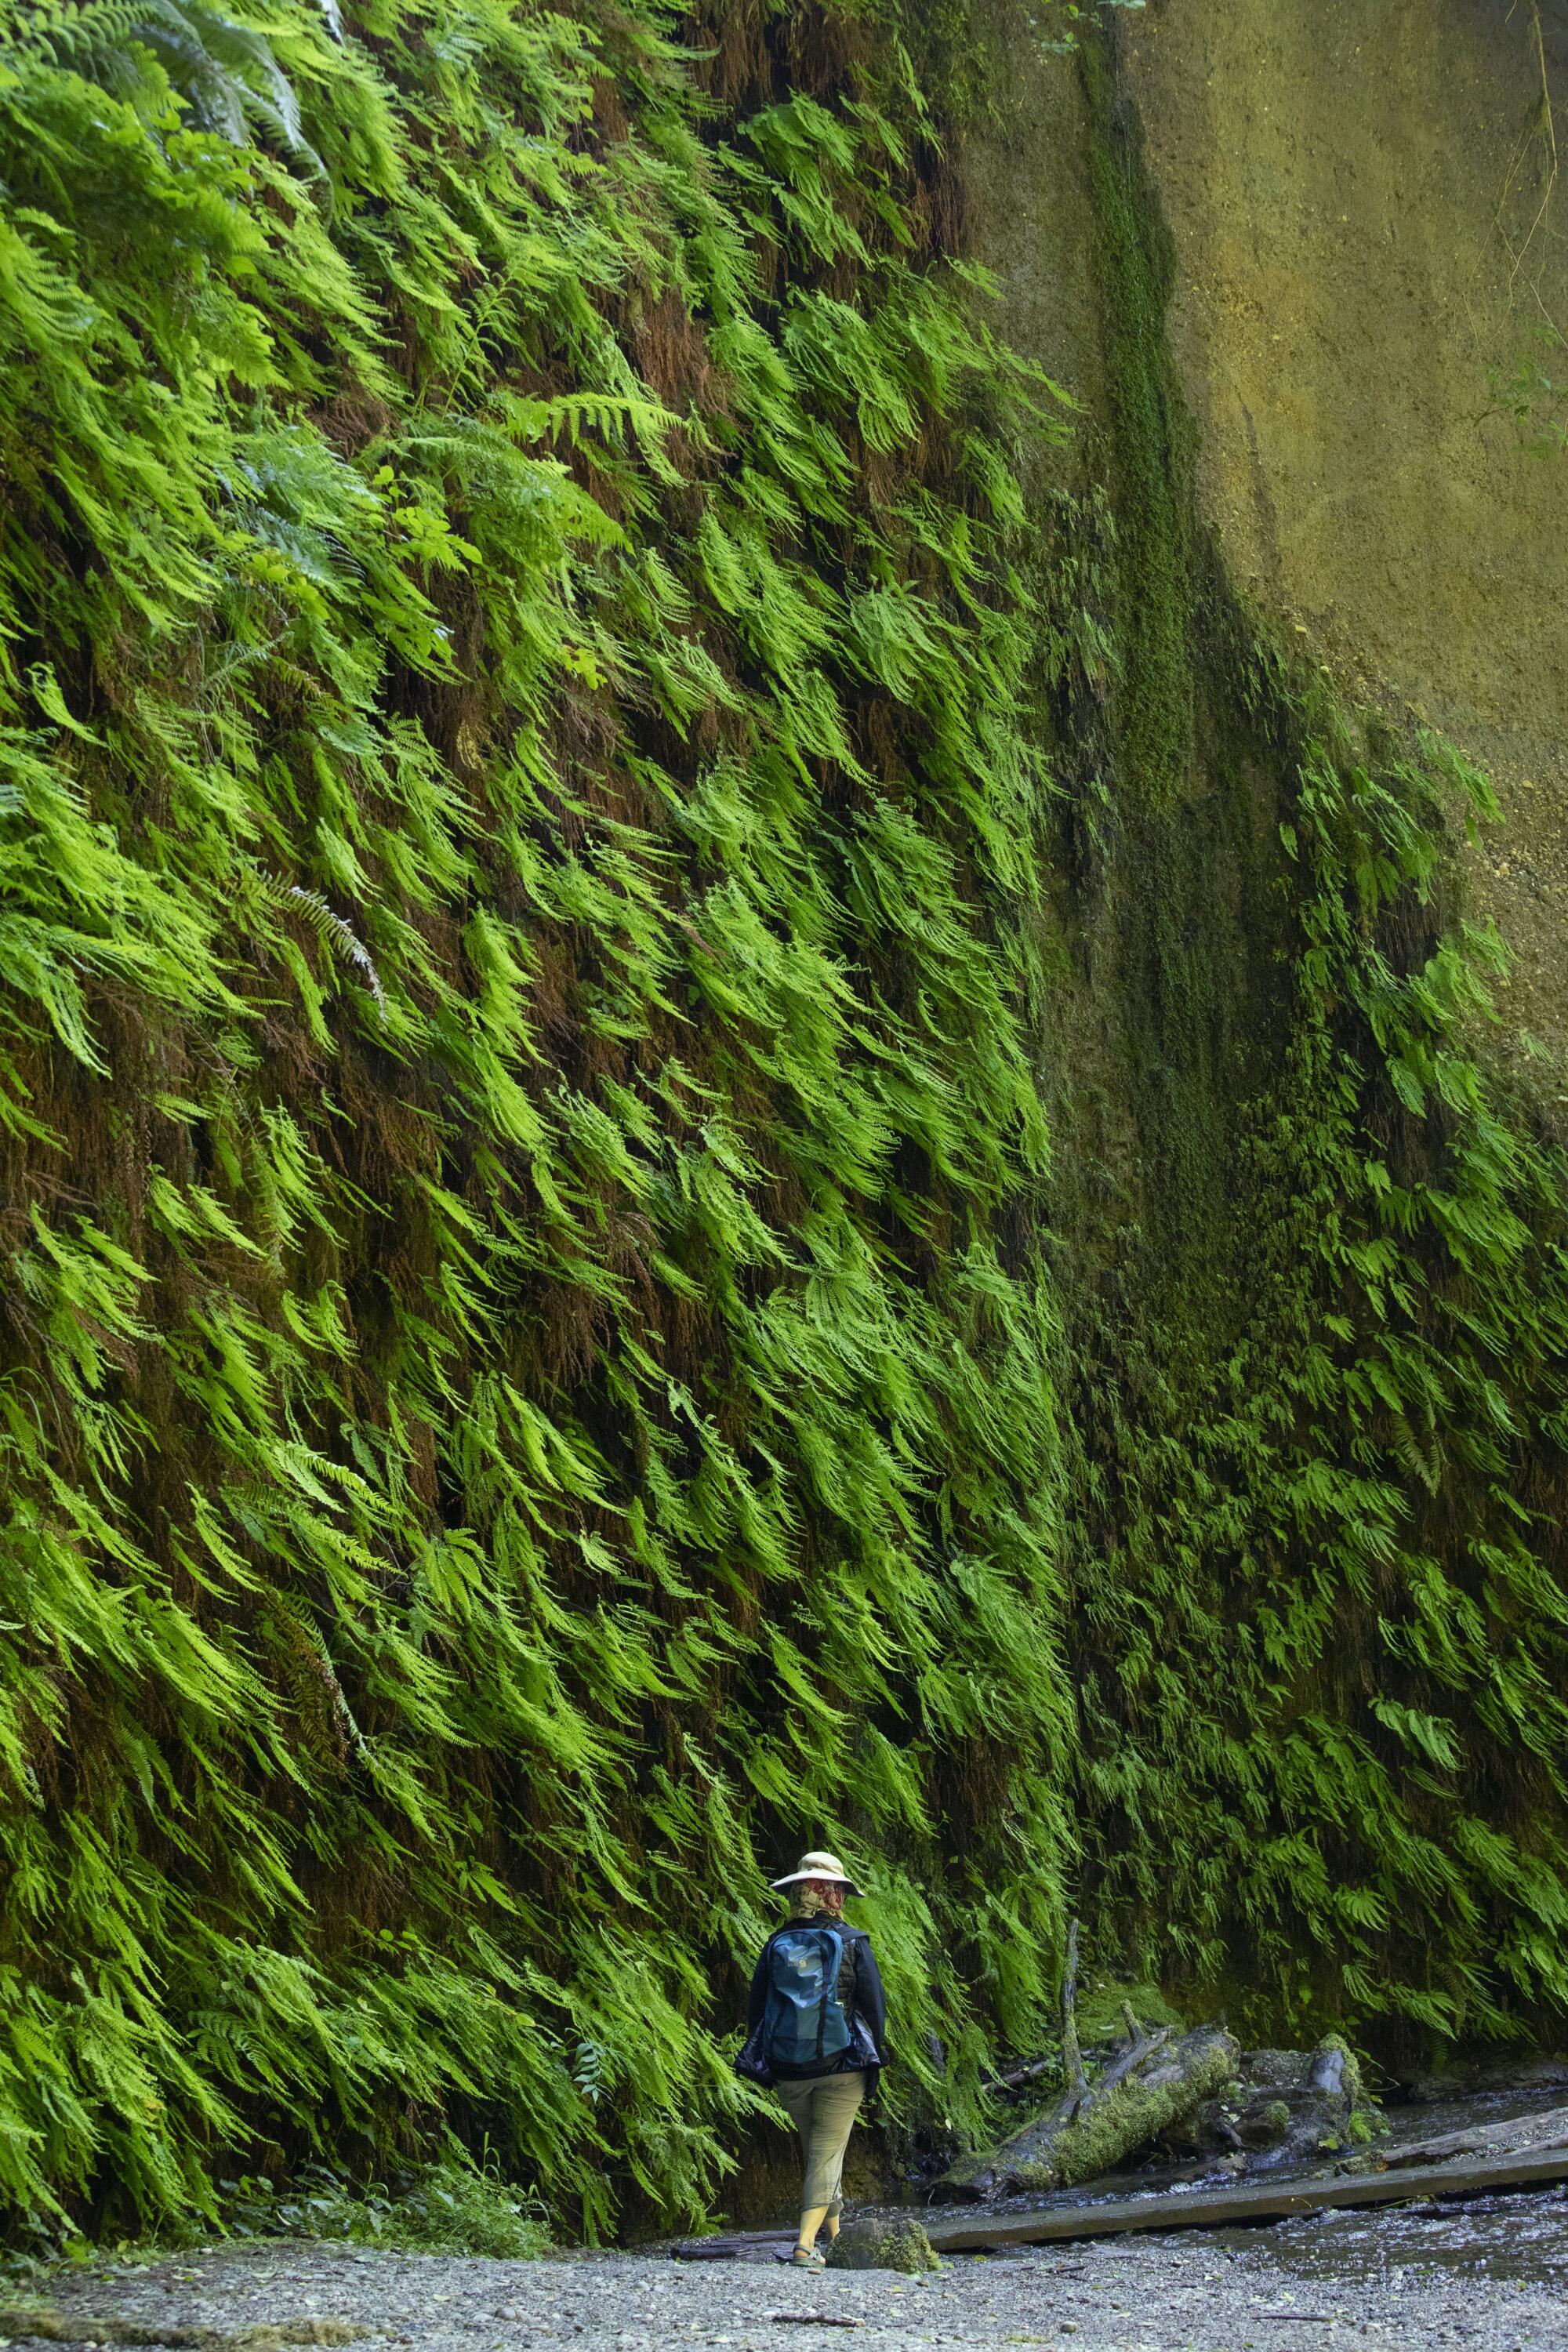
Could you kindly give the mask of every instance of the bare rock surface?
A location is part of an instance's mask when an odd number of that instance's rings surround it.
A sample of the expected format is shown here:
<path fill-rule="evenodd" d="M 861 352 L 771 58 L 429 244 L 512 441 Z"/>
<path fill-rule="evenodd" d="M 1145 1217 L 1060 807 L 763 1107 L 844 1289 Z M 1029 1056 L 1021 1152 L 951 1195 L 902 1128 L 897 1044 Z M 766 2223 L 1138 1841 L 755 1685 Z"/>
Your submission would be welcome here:
<path fill-rule="evenodd" d="M 1003 2258 L 954 2260 L 926 2278 L 854 2271 L 795 2273 L 769 2263 L 674 2264 L 661 2252 L 579 2255 L 530 2263 L 375 2252 L 268 2241 L 119 2271 L 98 2265 L 49 2284 L 47 2303 L 68 2326 L 54 2341 L 100 2341 L 106 2316 L 126 2323 L 142 2343 L 190 2344 L 194 2329 L 231 2336 L 263 2328 L 297 2343 L 301 2322 L 329 2323 L 313 2340 L 345 2340 L 340 2330 L 362 2330 L 368 2352 L 384 2344 L 435 2352 L 507 2352 L 569 2345 L 646 2352 L 688 2344 L 731 2346 L 738 2352 L 852 2335 L 868 2347 L 1037 2346 L 1068 2352 L 1301 2352 L 1332 2343 L 1473 2352 L 1561 2352 L 1568 2339 L 1562 2267 L 1568 2200 L 1538 2197 L 1495 2200 L 1497 2217 L 1385 2224 L 1392 2236 L 1289 2227 L 1248 2235 L 1240 2247 L 1196 2236 L 1033 2250 Z M 1517 2277 L 1489 2274 L 1487 2227 L 1501 2251 L 1526 2242 L 1536 2250 Z M 1463 2233 L 1462 2260 L 1443 2265 L 1444 2230 Z M 1432 2231 L 1430 2260 L 1419 2253 L 1421 2226 Z"/>

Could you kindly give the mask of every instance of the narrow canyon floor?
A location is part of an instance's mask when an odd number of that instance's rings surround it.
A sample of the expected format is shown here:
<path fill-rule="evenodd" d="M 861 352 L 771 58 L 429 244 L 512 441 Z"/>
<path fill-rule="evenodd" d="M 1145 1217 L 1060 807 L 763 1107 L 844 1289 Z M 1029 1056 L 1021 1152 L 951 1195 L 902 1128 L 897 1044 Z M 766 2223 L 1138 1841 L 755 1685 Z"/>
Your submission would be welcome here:
<path fill-rule="evenodd" d="M 773 2263 L 676 2263 L 661 2252 L 576 2254 L 531 2263 L 377 2252 L 276 2241 L 233 2245 L 138 2264 L 93 2263 L 49 2284 L 54 2341 L 88 2340 L 94 2319 L 117 2318 L 143 2344 L 208 2329 L 207 2345 L 258 2328 L 282 2330 L 281 2341 L 363 2339 L 440 2352 L 508 2352 L 534 2346 L 658 2347 L 692 2343 L 760 2348 L 855 2339 L 868 2347 L 1030 2345 L 1085 2352 L 1307 2352 L 1337 2341 L 1499 2352 L 1568 2347 L 1568 2192 L 1492 2198 L 1485 2206 L 1394 2209 L 1378 2216 L 1328 2216 L 1245 2233 L 1189 2233 L 955 2259 L 923 2281 L 881 2273 L 796 2274 Z"/>

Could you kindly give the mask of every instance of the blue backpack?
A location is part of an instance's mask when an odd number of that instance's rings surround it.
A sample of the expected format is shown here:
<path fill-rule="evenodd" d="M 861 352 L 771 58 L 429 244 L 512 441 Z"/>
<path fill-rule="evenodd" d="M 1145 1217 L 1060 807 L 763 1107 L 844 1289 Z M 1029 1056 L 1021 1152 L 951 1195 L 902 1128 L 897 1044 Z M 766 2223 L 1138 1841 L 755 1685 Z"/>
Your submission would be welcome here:
<path fill-rule="evenodd" d="M 778 1932 L 772 1940 L 769 1969 L 770 1981 L 756 2054 L 771 2071 L 791 2075 L 808 2073 L 843 2054 L 851 2045 L 850 2023 L 837 1992 L 844 1948 L 843 1932 L 830 1927 L 792 1926 Z"/>

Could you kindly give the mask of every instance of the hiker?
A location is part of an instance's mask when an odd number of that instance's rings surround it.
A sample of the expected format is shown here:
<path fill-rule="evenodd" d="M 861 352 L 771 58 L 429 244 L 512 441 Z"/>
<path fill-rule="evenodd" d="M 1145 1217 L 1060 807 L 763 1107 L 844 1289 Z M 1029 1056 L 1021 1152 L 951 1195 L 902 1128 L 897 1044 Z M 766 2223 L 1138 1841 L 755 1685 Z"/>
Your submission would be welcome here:
<path fill-rule="evenodd" d="M 865 2098 L 875 2090 L 885 2056 L 886 1999 L 868 1937 L 842 1918 L 845 1898 L 860 1893 L 836 1855 L 821 1850 L 805 1853 L 797 1869 L 772 1884 L 792 1897 L 791 1917 L 765 1942 L 756 1965 L 750 1993 L 747 2040 L 736 2062 L 738 2072 L 774 2088 L 799 2134 L 804 2174 L 800 2223 L 795 2251 L 778 2258 L 803 2269 L 826 2267 L 816 2239 L 825 2226 L 829 2241 L 837 2235 L 842 2205 L 841 2177 L 849 2134 Z"/>

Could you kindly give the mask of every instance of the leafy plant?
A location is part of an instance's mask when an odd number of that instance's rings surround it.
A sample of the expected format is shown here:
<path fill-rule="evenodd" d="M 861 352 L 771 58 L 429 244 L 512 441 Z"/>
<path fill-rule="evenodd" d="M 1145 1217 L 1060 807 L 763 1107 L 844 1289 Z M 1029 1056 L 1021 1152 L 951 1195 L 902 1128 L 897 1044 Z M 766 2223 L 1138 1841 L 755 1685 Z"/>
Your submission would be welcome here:
<path fill-rule="evenodd" d="M 280 2186 L 254 2177 L 220 2182 L 224 2226 L 239 2234 L 335 2240 L 396 2250 L 515 2260 L 536 2260 L 550 2251 L 549 2231 L 538 2202 L 510 2186 L 489 2158 L 477 2161 L 453 2142 L 437 2162 L 395 2176 L 391 2186 L 381 2182 L 355 2185 L 329 2165 L 305 2166 L 293 2181 Z"/>
<path fill-rule="evenodd" d="M 153 60 L 186 103 L 196 124 L 237 144 L 246 143 L 253 128 L 270 132 L 293 154 L 320 169 L 320 160 L 302 137 L 300 106 L 292 87 L 263 30 L 201 0 L 43 0 L 27 9 L 20 26 L 22 57 L 31 56 L 98 82 L 118 98 L 135 103 L 144 73 L 138 51 Z M 335 0 L 321 0 L 330 30 L 342 39 L 342 23 Z"/>

